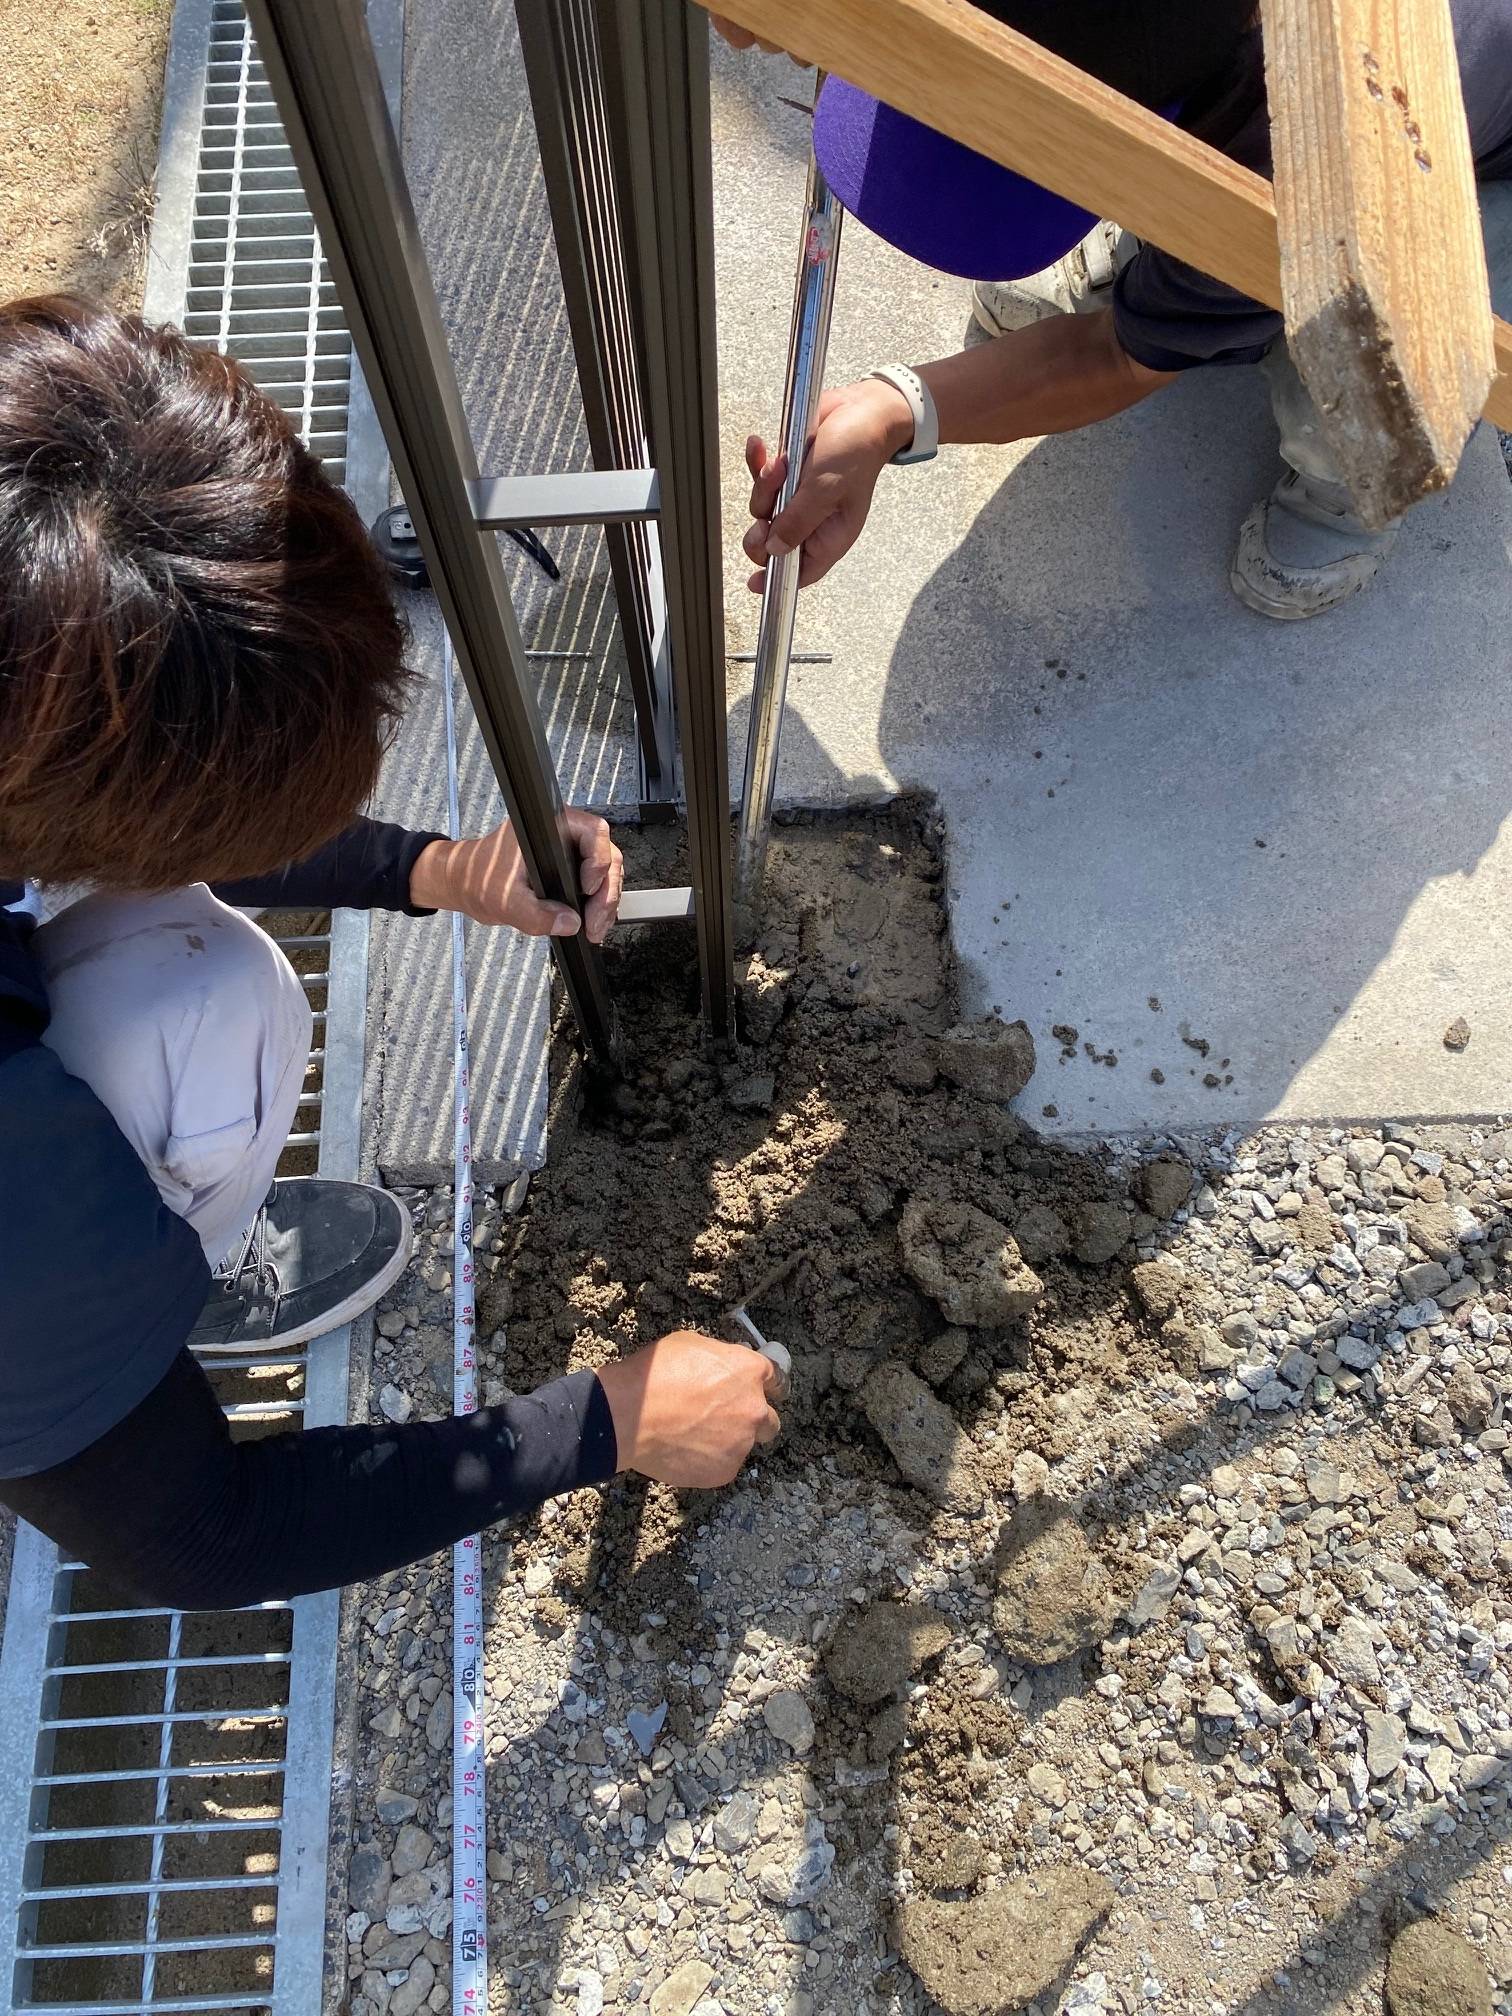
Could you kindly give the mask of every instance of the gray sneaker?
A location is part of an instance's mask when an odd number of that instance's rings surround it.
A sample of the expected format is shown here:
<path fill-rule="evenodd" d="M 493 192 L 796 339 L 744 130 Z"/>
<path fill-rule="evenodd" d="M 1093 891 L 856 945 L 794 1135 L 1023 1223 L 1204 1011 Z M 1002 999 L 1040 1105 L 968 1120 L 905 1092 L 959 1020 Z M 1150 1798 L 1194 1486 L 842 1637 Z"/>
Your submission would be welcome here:
<path fill-rule="evenodd" d="M 1236 595 L 1250 610 L 1276 620 L 1302 620 L 1328 611 L 1369 584 L 1392 549 L 1400 529 L 1400 519 L 1377 533 L 1368 532 L 1356 517 L 1342 485 L 1317 482 L 1288 469 L 1269 496 L 1253 506 L 1241 529 L 1231 571 L 1231 584 Z"/>
<path fill-rule="evenodd" d="M 1016 280 L 972 284 L 972 312 L 975 323 L 993 338 L 1052 315 L 1094 312 L 1111 302 L 1113 281 L 1138 250 L 1139 240 L 1115 224 L 1103 219 L 1062 259 L 1039 272 Z"/>
<path fill-rule="evenodd" d="M 278 1179 L 243 1239 L 215 1270 L 209 1298 L 187 1342 L 200 1355 L 291 1350 L 366 1312 L 400 1278 L 409 1258 L 413 1238 L 409 1215 L 396 1197 L 376 1186 L 314 1178 Z"/>

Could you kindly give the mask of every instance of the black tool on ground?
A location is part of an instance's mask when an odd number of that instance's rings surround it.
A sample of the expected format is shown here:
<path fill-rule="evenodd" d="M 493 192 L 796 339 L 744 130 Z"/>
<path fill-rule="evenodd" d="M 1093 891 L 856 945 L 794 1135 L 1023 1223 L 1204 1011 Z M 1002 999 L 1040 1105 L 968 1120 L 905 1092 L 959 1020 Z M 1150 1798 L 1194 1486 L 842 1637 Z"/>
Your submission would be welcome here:
<path fill-rule="evenodd" d="M 380 555 L 395 580 L 409 589 L 424 589 L 430 586 L 426 565 L 409 511 L 402 503 L 385 510 L 374 522 L 370 532 Z M 542 570 L 553 583 L 561 581 L 560 570 L 551 552 L 537 535 L 528 529 L 508 527 L 506 533 Z"/>

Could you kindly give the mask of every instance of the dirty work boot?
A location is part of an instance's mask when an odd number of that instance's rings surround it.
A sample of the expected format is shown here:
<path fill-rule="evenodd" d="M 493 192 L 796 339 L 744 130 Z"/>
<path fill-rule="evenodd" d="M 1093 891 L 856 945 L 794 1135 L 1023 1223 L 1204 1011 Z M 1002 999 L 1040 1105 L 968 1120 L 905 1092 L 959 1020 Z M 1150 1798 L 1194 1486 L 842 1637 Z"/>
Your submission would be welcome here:
<path fill-rule="evenodd" d="M 1238 598 L 1256 613 L 1278 620 L 1301 620 L 1328 611 L 1369 584 L 1391 550 L 1402 525 L 1398 519 L 1376 534 L 1366 530 L 1356 517 L 1344 486 L 1324 486 L 1288 469 L 1268 497 L 1253 506 L 1241 529 L 1231 571 L 1231 584 Z"/>
<path fill-rule="evenodd" d="M 1268 497 L 1255 504 L 1242 525 L 1231 570 L 1231 584 L 1240 601 L 1257 613 L 1278 620 L 1301 620 L 1327 611 L 1368 585 L 1388 555 L 1400 531 L 1401 519 L 1378 532 L 1368 532 L 1356 516 L 1353 501 L 1325 441 L 1318 415 L 1283 342 L 1277 342 L 1263 361 L 1287 469 Z"/>
<path fill-rule="evenodd" d="M 1067 256 L 1037 273 L 1004 282 L 974 282 L 972 290 L 972 318 L 989 336 L 997 336 L 1055 314 L 1092 312 L 1108 305 L 1115 276 L 1138 252 L 1138 239 L 1107 220 L 1101 220 Z"/>
<path fill-rule="evenodd" d="M 409 1215 L 396 1197 L 376 1186 L 314 1178 L 277 1179 L 251 1226 L 213 1273 L 210 1296 L 187 1342 L 200 1355 L 292 1350 L 369 1310 L 402 1274 L 411 1252 L 412 1230 Z"/>

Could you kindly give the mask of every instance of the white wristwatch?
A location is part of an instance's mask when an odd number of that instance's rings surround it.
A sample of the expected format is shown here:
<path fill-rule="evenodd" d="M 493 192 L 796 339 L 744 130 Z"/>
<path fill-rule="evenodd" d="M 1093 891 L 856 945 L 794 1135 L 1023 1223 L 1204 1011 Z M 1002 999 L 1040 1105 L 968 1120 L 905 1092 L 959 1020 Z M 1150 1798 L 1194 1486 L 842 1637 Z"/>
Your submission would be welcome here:
<path fill-rule="evenodd" d="M 929 387 L 916 372 L 904 365 L 887 365 L 873 370 L 868 376 L 890 383 L 907 401 L 914 417 L 914 435 L 911 444 L 890 459 L 896 467 L 925 462 L 936 457 L 939 444 L 939 426 L 937 410 Z"/>

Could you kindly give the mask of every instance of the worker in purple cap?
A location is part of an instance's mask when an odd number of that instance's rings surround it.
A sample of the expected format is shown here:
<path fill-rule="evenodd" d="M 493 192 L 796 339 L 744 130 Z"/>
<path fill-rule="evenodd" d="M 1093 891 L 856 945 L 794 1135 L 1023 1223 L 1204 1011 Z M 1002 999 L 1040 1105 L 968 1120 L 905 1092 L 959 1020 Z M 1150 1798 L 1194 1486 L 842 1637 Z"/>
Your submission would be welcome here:
<path fill-rule="evenodd" d="M 802 546 L 801 585 L 822 578 L 860 537 L 882 469 L 931 459 L 944 444 L 1005 443 L 1078 429 L 1128 409 L 1191 368 L 1261 364 L 1269 384 L 1285 471 L 1242 523 L 1230 573 L 1234 591 L 1249 608 L 1275 619 L 1302 619 L 1332 608 L 1374 579 L 1400 527 L 1364 528 L 1284 343 L 1281 315 L 1149 244 L 1144 244 L 835 78 L 827 79 L 816 110 L 814 140 L 819 163 L 842 204 L 879 236 L 927 265 L 972 281 L 974 319 L 997 340 L 927 364 L 881 363 L 866 379 L 825 392 L 802 480 L 789 506 L 772 517 L 786 466 L 754 435 L 747 445 L 754 522 L 743 542 L 760 590 L 767 560 Z M 983 9 L 1260 173 L 1272 170 L 1263 53 L 1255 0 L 981 0 Z M 1480 180 L 1493 294 L 1505 315 L 1512 285 L 1512 0 L 1451 0 L 1472 147 Z M 758 39 L 715 16 L 716 26 L 738 48 Z"/>

